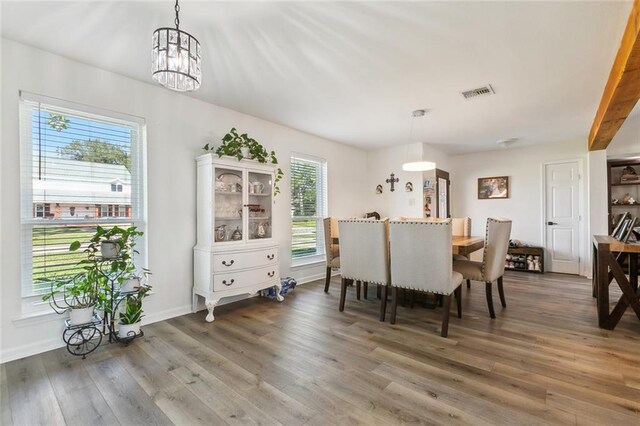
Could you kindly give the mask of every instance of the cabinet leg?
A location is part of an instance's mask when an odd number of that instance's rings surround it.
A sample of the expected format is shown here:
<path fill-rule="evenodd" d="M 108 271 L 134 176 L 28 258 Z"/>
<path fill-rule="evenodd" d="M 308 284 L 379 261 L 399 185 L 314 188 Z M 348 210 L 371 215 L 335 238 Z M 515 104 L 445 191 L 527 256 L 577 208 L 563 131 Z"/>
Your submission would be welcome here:
<path fill-rule="evenodd" d="M 206 299 L 205 302 L 206 307 L 208 311 L 208 313 L 205 319 L 208 322 L 213 322 L 215 318 L 214 319 L 213 311 L 215 307 L 219 302 L 219 299 L 215 299 L 209 300 L 211 299 Z"/>
<path fill-rule="evenodd" d="M 276 299 L 278 302 L 282 302 L 284 299 L 284 298 L 280 293 L 282 289 L 281 283 L 279 281 L 275 286 L 276 295 Z"/>
<path fill-rule="evenodd" d="M 197 311 L 197 309 L 198 295 L 194 293 L 192 295 L 192 313 L 196 313 Z"/>

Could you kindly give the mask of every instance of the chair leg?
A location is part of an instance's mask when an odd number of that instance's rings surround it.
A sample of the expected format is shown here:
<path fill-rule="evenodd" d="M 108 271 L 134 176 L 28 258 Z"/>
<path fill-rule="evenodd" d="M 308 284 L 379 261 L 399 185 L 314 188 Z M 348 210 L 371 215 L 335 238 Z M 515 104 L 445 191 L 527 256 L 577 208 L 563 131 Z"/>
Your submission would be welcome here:
<path fill-rule="evenodd" d="M 356 283 L 356 296 L 357 300 L 360 300 L 361 296 L 361 281 L 357 280 Z"/>
<path fill-rule="evenodd" d="M 377 298 L 380 299 L 381 299 L 382 291 L 382 289 L 380 285 L 377 285 L 376 294 Z"/>
<path fill-rule="evenodd" d="M 391 318 L 390 320 L 391 324 L 395 324 L 396 322 L 397 305 L 398 299 L 398 288 L 394 286 L 392 286 L 392 299 L 391 314 Z"/>
<path fill-rule="evenodd" d="M 380 321 L 385 321 L 386 314 L 387 296 L 387 286 L 385 285 L 378 285 L 378 289 L 380 289 L 381 297 L 380 319 Z"/>
<path fill-rule="evenodd" d="M 448 329 L 451 300 L 451 295 L 443 296 L 443 311 L 441 331 L 441 337 L 447 337 L 448 333 Z"/>
<path fill-rule="evenodd" d="M 326 293 L 330 292 L 329 291 L 331 276 L 331 267 L 327 267 L 326 270 L 326 277 L 324 291 Z"/>
<path fill-rule="evenodd" d="M 346 295 L 347 288 L 347 284 L 348 280 L 342 277 L 341 282 L 341 291 L 340 296 L 339 311 L 342 312 L 344 311 Z"/>
<path fill-rule="evenodd" d="M 501 302 L 502 307 L 506 307 L 506 302 L 504 293 L 503 282 L 503 277 L 499 277 L 497 281 L 497 285 Z"/>
<path fill-rule="evenodd" d="M 443 296 L 441 295 L 437 295 L 438 303 L 439 306 L 442 307 L 443 307 L 444 299 L 443 301 Z"/>
<path fill-rule="evenodd" d="M 493 305 L 492 292 L 492 282 L 487 282 L 486 285 L 486 297 L 490 315 L 491 319 L 495 318 L 495 314 Z"/>
<path fill-rule="evenodd" d="M 363 282 L 363 296 L 366 301 L 368 298 L 368 282 Z"/>
<path fill-rule="evenodd" d="M 456 298 L 457 308 L 458 318 L 461 318 L 462 310 L 462 285 L 458 286 L 454 292 Z"/>
<path fill-rule="evenodd" d="M 468 278 L 466 281 L 467 288 L 470 289 L 471 287 L 471 282 Z"/>

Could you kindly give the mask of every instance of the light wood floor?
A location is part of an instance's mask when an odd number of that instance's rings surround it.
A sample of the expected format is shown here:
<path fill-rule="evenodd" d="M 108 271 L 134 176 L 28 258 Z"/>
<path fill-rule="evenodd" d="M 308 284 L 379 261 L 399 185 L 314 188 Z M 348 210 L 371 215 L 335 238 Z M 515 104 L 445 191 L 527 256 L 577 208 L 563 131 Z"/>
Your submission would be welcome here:
<path fill-rule="evenodd" d="M 628 312 L 614 332 L 597 328 L 594 301 L 590 295 L 590 283 L 584 279 L 553 274 L 535 275 L 508 273 L 505 280 L 508 308 L 502 309 L 495 294 L 497 319 L 489 320 L 482 284 L 463 290 L 463 319 L 452 316 L 447 340 L 438 336 L 441 309 L 399 307 L 397 325 L 377 322 L 378 302 L 372 290 L 368 301 L 357 301 L 351 288 L 344 314 L 338 312 L 339 282 L 335 278 L 329 295 L 324 293 L 320 282 L 297 287 L 281 304 L 260 297 L 216 309 L 216 322 L 205 324 L 203 312 L 145 326 L 145 337 L 129 346 L 106 345 L 84 360 L 70 356 L 62 349 L 1 365 L 1 425 L 198 424 L 396 424 L 401 423 L 452 424 L 640 424 L 640 322 Z"/>

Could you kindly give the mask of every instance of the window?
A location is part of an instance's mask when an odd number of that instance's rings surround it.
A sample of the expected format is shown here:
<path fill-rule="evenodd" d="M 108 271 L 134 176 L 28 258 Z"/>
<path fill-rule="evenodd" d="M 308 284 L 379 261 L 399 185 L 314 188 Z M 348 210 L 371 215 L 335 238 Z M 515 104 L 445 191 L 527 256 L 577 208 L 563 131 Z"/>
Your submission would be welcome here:
<path fill-rule="evenodd" d="M 292 226 L 292 258 L 294 263 L 304 263 L 324 260 L 324 236 L 322 219 L 327 216 L 327 188 L 326 181 L 327 169 L 325 160 L 295 154 L 291 159 L 291 204 Z"/>
<path fill-rule="evenodd" d="M 69 243 L 76 240 L 86 242 L 99 225 L 105 227 L 134 225 L 144 232 L 146 216 L 144 202 L 145 197 L 144 120 L 22 92 L 20 102 L 21 182 L 22 268 L 22 294 L 26 301 L 24 307 L 33 306 L 49 288 L 51 280 L 73 275 L 79 271 L 75 263 L 85 255 L 81 252 L 68 252 Z M 142 238 L 137 245 L 140 252 L 139 264 L 145 264 L 145 243 Z"/>

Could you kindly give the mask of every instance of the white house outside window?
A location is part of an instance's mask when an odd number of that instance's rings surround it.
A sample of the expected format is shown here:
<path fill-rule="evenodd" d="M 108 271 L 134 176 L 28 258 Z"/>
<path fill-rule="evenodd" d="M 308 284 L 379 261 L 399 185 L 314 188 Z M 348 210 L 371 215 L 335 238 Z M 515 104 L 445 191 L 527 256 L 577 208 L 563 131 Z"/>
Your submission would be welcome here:
<path fill-rule="evenodd" d="M 292 256 L 293 264 L 309 263 L 324 260 L 324 237 L 322 220 L 327 214 L 327 169 L 325 160 L 303 155 L 292 155 L 291 160 L 291 204 L 292 226 Z"/>
<path fill-rule="evenodd" d="M 68 252 L 69 244 L 76 239 L 86 243 L 98 225 L 105 227 L 135 225 L 144 232 L 146 227 L 146 213 L 144 204 L 145 178 L 144 119 L 137 118 L 22 92 L 20 103 L 21 178 L 22 270 L 22 294 L 25 299 L 23 310 L 39 300 L 52 279 L 70 276 L 77 272 L 76 262 L 84 256 L 83 251 Z M 145 264 L 145 238 L 139 240 L 136 247 L 140 252 L 139 264 Z"/>

